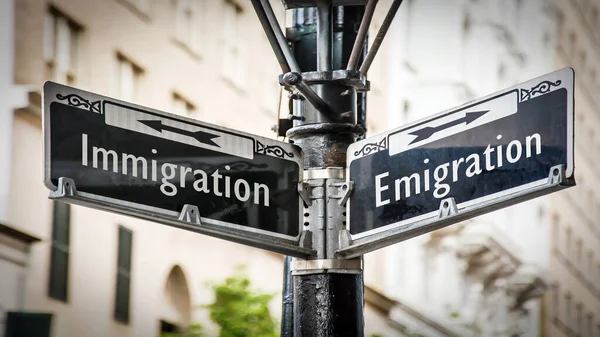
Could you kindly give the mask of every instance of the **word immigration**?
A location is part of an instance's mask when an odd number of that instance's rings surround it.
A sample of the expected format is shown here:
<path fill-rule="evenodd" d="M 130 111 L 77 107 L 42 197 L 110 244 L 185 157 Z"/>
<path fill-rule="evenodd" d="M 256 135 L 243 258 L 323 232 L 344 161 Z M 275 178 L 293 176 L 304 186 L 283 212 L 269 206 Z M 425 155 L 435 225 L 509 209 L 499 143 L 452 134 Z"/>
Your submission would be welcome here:
<path fill-rule="evenodd" d="M 409 198 L 414 189 L 414 195 L 421 194 L 422 185 L 424 193 L 430 190 L 433 183 L 433 196 L 438 199 L 446 197 L 450 192 L 450 185 L 445 181 L 449 179 L 450 167 L 452 174 L 452 182 L 457 183 L 463 171 L 465 177 L 470 178 L 482 173 L 484 169 L 489 172 L 502 167 L 505 162 L 513 164 L 519 161 L 524 154 L 526 158 L 541 154 L 542 150 L 540 134 L 535 133 L 525 138 L 525 150 L 521 141 L 513 140 L 508 143 L 504 150 L 502 144 L 492 148 L 490 143 L 481 154 L 475 153 L 439 165 L 433 170 L 433 182 L 429 167 L 421 174 L 417 172 L 394 180 L 394 197 L 395 201 Z M 383 199 L 382 193 L 391 187 L 382 180 L 390 175 L 388 171 L 375 176 L 375 194 L 376 208 L 390 203 L 390 199 Z M 431 161 L 426 158 L 423 163 L 427 164 Z M 496 139 L 501 140 L 503 135 L 498 135 Z M 480 163 L 483 156 L 484 163 Z M 535 147 L 535 153 L 531 152 Z"/>
<path fill-rule="evenodd" d="M 187 176 L 190 175 L 195 179 L 192 185 L 193 189 L 198 192 L 211 193 L 219 197 L 223 196 L 229 198 L 234 197 L 238 200 L 243 202 L 247 201 L 252 197 L 254 203 L 258 205 L 269 206 L 269 189 L 266 184 L 254 183 L 252 187 L 245 179 L 238 179 L 232 182 L 230 177 L 219 173 L 218 168 L 210 175 L 203 170 L 165 162 L 159 165 L 157 160 L 125 153 L 119 155 L 116 151 L 100 147 L 92 146 L 91 157 L 91 167 L 117 173 L 137 178 L 158 182 L 160 174 L 160 192 L 167 196 L 176 196 L 179 188 L 186 188 Z M 88 135 L 83 133 L 81 137 L 82 155 L 81 165 L 89 167 L 90 163 L 88 141 Z M 230 170 L 230 166 L 224 165 L 225 173 Z M 157 149 L 151 149 L 152 154 L 157 155 Z M 121 157 L 121 165 L 118 164 Z"/>

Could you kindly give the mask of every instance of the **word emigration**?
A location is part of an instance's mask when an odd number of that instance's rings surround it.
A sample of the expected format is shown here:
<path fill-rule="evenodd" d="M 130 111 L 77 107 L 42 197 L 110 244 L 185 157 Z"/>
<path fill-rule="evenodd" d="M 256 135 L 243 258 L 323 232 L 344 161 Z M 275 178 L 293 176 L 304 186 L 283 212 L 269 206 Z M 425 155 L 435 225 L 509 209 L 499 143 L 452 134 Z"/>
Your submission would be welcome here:
<path fill-rule="evenodd" d="M 415 195 L 421 194 L 421 182 L 423 182 L 425 192 L 429 191 L 432 181 L 434 187 L 433 196 L 438 199 L 444 197 L 450 193 L 450 185 L 444 182 L 448 177 L 450 165 L 452 168 L 452 181 L 456 183 L 459 179 L 459 169 L 462 173 L 461 164 L 465 167 L 464 176 L 470 178 L 483 172 L 480 162 L 480 154 L 474 153 L 465 158 L 461 157 L 451 162 L 444 163 L 436 167 L 433 173 L 433 182 L 431 179 L 430 168 L 424 170 L 422 175 L 418 172 L 394 180 L 394 201 L 402 200 L 402 186 L 404 186 L 404 199 L 410 198 L 412 189 Z M 483 152 L 485 163 L 485 171 L 492 171 L 503 166 L 504 159 L 509 163 L 515 163 L 520 160 L 523 154 L 523 144 L 518 140 L 513 140 L 507 144 L 505 151 L 503 151 L 503 145 L 498 145 L 495 149 L 489 144 Z M 388 190 L 390 186 L 381 180 L 389 176 L 389 172 L 385 172 L 375 176 L 375 195 L 376 207 L 384 206 L 390 203 L 390 199 L 383 199 L 382 192 Z M 539 155 L 542 151 L 540 134 L 535 133 L 530 136 L 527 136 L 525 142 L 525 157 L 529 159 L 532 155 L 532 145 L 535 141 L 535 155 Z M 492 153 L 496 150 L 496 166 L 492 162 Z M 424 164 L 430 163 L 428 158 L 424 160 Z M 499 140 L 503 137 L 499 134 L 496 138 Z"/>

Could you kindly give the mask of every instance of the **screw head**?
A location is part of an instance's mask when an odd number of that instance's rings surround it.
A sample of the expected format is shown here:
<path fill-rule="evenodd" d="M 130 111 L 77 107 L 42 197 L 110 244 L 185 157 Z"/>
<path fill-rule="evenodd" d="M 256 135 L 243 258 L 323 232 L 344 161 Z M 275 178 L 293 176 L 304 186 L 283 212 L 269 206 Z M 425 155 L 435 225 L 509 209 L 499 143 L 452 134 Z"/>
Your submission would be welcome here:
<path fill-rule="evenodd" d="M 287 73 L 283 76 L 283 80 L 289 85 L 294 85 L 299 84 L 302 79 L 301 75 L 295 72 L 289 72 L 291 73 Z"/>

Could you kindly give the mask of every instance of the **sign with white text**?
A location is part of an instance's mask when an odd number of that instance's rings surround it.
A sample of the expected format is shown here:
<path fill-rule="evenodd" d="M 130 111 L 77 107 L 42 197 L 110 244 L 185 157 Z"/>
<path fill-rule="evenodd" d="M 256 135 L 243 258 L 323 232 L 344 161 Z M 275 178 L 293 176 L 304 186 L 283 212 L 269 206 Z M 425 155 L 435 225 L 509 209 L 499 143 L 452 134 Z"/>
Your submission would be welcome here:
<path fill-rule="evenodd" d="M 384 239 L 387 233 L 394 233 L 400 240 L 402 232 L 419 229 L 420 234 L 436 229 L 436 221 L 443 219 L 444 208 L 455 209 L 449 213 L 473 212 L 470 217 L 563 188 L 566 180 L 574 182 L 573 145 L 574 71 L 570 68 L 565 68 L 453 109 L 353 144 L 348 149 L 348 180 L 353 182 L 353 192 L 348 203 L 347 216 L 348 228 L 355 242 Z M 562 184 L 548 184 L 553 174 L 562 177 Z M 456 219 L 465 220 L 464 216 Z"/>
<path fill-rule="evenodd" d="M 293 255 L 300 235 L 302 203 L 296 188 L 302 177 L 300 149 L 291 144 L 240 132 L 120 101 L 47 81 L 43 88 L 43 118 L 45 170 L 44 183 L 52 191 L 76 191 L 70 194 L 63 193 L 66 201 L 152 220 L 231 240 Z M 59 179 L 69 179 L 69 186 L 60 186 Z M 189 221 L 194 215 L 199 216 L 197 221 Z"/>

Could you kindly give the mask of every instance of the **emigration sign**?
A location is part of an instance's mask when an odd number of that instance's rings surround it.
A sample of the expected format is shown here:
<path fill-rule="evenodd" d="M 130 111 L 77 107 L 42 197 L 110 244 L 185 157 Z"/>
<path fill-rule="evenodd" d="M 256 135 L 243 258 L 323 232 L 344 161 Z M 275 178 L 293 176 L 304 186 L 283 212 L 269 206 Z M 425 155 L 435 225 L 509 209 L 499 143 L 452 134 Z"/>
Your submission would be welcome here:
<path fill-rule="evenodd" d="M 367 237 L 377 234 L 374 238 L 379 239 L 392 232 L 400 238 L 403 231 L 417 230 L 421 233 L 435 229 L 441 213 L 459 214 L 470 211 L 475 215 L 559 189 L 569 182 L 574 183 L 573 143 L 574 73 L 571 68 L 565 68 L 453 109 L 352 144 L 348 150 L 348 180 L 353 182 L 353 193 L 348 204 L 347 217 L 348 228 L 355 242 L 368 241 Z M 559 177 L 562 183 L 554 183 Z"/>
<path fill-rule="evenodd" d="M 47 81 L 43 88 L 43 119 L 45 163 L 44 183 L 58 197 L 63 197 L 67 201 L 101 209 L 118 212 L 292 255 L 298 255 L 302 204 L 296 187 L 302 178 L 301 155 L 299 148 L 291 144 L 248 134 L 143 107 Z"/>

